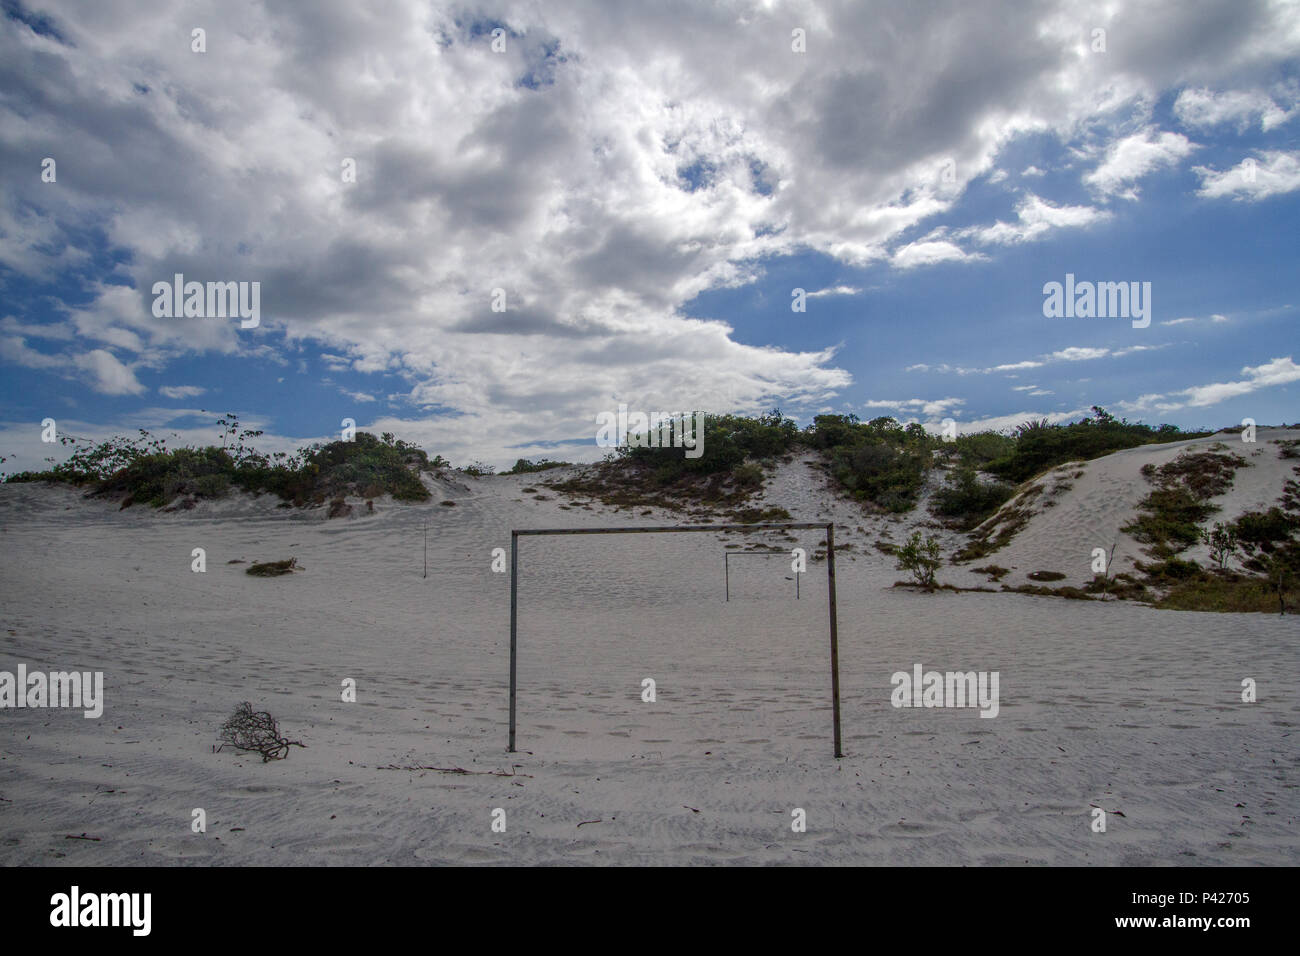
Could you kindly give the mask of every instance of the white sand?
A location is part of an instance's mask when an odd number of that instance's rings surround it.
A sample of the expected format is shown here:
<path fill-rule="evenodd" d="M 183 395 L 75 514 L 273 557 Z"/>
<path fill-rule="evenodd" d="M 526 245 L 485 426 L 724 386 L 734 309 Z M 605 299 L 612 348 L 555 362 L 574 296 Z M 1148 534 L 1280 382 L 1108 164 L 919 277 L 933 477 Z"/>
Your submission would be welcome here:
<path fill-rule="evenodd" d="M 491 548 L 509 547 L 511 527 L 676 523 L 673 514 L 571 508 L 542 485 L 552 474 L 439 483 L 429 506 L 377 503 L 377 514 L 335 520 L 242 499 L 171 514 L 81 499 L 69 489 L 0 485 L 0 669 L 104 670 L 106 707 L 99 721 L 68 710 L 0 710 L 0 864 L 408 864 L 443 863 L 1298 864 L 1296 722 L 1300 668 L 1297 617 L 1198 614 L 1004 594 L 920 594 L 888 588 L 901 573 L 870 544 L 888 530 L 896 541 L 927 516 L 872 518 L 825 491 L 822 475 L 801 462 L 783 466 L 766 493 L 796 519 L 837 521 L 839 601 L 845 759 L 832 758 L 825 562 L 811 563 L 797 603 L 785 560 L 753 558 L 732 562 L 732 603 L 723 603 L 723 543 L 784 542 L 777 534 L 521 538 L 519 749 L 506 754 L 509 575 L 490 572 Z M 1166 445 L 1099 459 L 994 562 L 1086 580 L 1092 539 L 1107 539 L 1145 492 L 1136 469 L 1178 453 Z M 890 675 L 918 663 L 934 669 L 1000 671 L 1000 716 L 981 720 L 976 710 L 892 708 Z M 212 749 L 220 724 L 242 699 L 279 717 L 283 732 L 308 744 L 277 763 Z M 294 555 L 306 570 L 288 577 L 257 580 L 229 559 L 274 560 Z M 1269 505 L 1280 491 L 1242 475 L 1224 516 L 1253 494 Z M 390 765 L 517 771 L 514 777 L 384 769 Z M 1092 804 L 1113 811 L 1105 834 L 1090 831 Z M 429 521 L 429 579 L 421 579 L 421 522 Z M 1240 681 L 1258 680 L 1259 703 L 1240 702 Z M 984 577 L 948 567 L 939 577 L 966 585 Z M 341 680 L 357 680 L 359 703 L 340 701 Z M 207 549 L 207 573 L 190 571 L 192 548 Z M 658 702 L 641 702 L 642 678 L 657 680 Z M 791 809 L 807 810 L 807 833 L 791 832 Z M 190 831 L 194 807 L 207 810 L 207 833 Z M 490 829 L 495 807 L 506 809 L 507 832 Z M 811 556 L 822 534 L 797 532 Z"/>

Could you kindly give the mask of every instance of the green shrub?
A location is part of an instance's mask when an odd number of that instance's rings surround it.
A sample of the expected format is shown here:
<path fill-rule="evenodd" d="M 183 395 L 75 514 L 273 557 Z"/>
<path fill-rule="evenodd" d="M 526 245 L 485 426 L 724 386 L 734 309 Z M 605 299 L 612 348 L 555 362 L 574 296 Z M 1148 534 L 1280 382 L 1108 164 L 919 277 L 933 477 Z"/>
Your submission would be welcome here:
<path fill-rule="evenodd" d="M 521 458 L 516 461 L 514 466 L 502 474 L 522 474 L 539 472 L 561 467 L 568 466 L 572 463 L 560 461 L 551 461 L 544 458 L 534 462 Z"/>
<path fill-rule="evenodd" d="M 928 590 L 933 590 L 935 586 L 935 574 L 941 563 L 941 550 L 937 540 L 928 536 L 923 539 L 919 530 L 913 533 L 906 543 L 897 549 L 897 569 L 910 572 L 916 584 Z"/>
<path fill-rule="evenodd" d="M 397 500 L 422 501 L 431 497 L 419 478 L 420 473 L 448 464 L 440 457 L 431 462 L 424 450 L 385 434 L 383 441 L 367 433 L 357 433 L 354 440 L 312 445 L 292 456 L 281 453 L 266 457 L 244 443 L 262 432 L 240 429 L 232 414 L 218 420 L 226 446 L 169 448 L 142 430 L 139 439 L 113 438 L 101 443 L 77 448 L 69 459 L 46 472 L 9 477 L 14 481 L 48 480 L 92 485 L 92 495 L 123 495 L 124 507 L 137 501 L 161 508 L 180 496 L 221 498 L 234 486 L 253 493 L 268 492 L 299 505 L 350 495 L 371 497 L 390 492 Z"/>
<path fill-rule="evenodd" d="M 950 519 L 959 530 L 969 530 L 977 526 L 992 514 L 1015 494 L 1015 488 L 1004 482 L 982 483 L 973 468 L 961 467 L 949 473 L 945 485 L 935 492 L 930 505 L 931 512 L 937 516 Z"/>
<path fill-rule="evenodd" d="M 1168 559 L 1201 540 L 1201 524 L 1219 508 L 1209 501 L 1231 488 L 1234 471 L 1247 463 L 1240 456 L 1207 452 L 1185 452 L 1173 461 L 1143 474 L 1156 487 L 1139 505 L 1138 516 L 1121 529 L 1140 542 L 1150 545 L 1148 553 L 1155 557 Z"/>
<path fill-rule="evenodd" d="M 1212 434 L 1208 432 L 1183 433 L 1176 426 L 1164 425 L 1155 428 L 1139 423 L 1118 420 L 1098 406 L 1093 406 L 1093 418 L 1067 424 L 1050 424 L 1045 421 L 1027 422 L 1016 430 L 1014 450 L 988 464 L 985 470 L 1009 481 L 1020 483 L 1053 467 L 1071 461 L 1091 460 L 1123 449 L 1151 443 L 1160 443 Z"/>

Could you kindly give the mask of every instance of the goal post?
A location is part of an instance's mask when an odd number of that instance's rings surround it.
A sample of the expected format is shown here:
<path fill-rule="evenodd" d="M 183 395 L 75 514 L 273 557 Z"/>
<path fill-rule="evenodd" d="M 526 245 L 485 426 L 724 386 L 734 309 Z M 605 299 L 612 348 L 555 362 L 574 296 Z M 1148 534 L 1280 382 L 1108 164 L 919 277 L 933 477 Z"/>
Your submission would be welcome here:
<path fill-rule="evenodd" d="M 608 527 L 549 529 L 511 529 L 510 655 L 509 694 L 509 752 L 516 752 L 516 714 L 518 623 L 518 570 L 519 538 L 523 536 L 603 534 L 759 531 L 824 529 L 826 533 L 831 675 L 834 757 L 842 758 L 840 706 L 834 529 L 834 523 L 796 522 L 789 523 Z"/>

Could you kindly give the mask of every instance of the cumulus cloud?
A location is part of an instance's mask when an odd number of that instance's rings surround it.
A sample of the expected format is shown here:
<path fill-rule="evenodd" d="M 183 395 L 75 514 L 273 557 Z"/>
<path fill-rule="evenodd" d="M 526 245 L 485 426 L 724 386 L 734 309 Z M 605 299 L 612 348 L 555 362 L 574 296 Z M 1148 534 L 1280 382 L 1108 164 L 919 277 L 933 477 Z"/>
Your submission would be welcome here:
<path fill-rule="evenodd" d="M 1041 412 L 1021 411 L 1009 414 L 985 417 L 960 423 L 959 432 L 963 434 L 985 431 L 996 431 L 1003 432 L 1012 430 L 1027 422 L 1045 420 L 1053 424 L 1076 420 L 1089 414 L 1091 409 L 1077 409 L 1069 411 Z"/>
<path fill-rule="evenodd" d="M 953 410 L 965 404 L 965 399 L 950 397 L 943 399 L 932 400 L 924 399 L 892 400 L 869 400 L 863 403 L 863 408 L 871 408 L 894 409 L 905 412 L 919 412 L 932 419 L 948 415 Z"/>
<path fill-rule="evenodd" d="M 136 378 L 134 371 L 105 349 L 95 349 L 75 357 L 75 366 L 86 373 L 89 377 L 88 383 L 94 390 L 107 395 L 138 395 L 147 390 Z"/>
<path fill-rule="evenodd" d="M 82 352 L 45 353 L 28 346 L 21 336 L 7 335 L 0 337 L 0 358 L 28 368 L 50 370 L 66 378 L 77 379 L 96 392 L 109 395 L 140 395 L 148 390 L 136 378 L 133 368 L 123 363 L 106 349 L 95 349 Z"/>
<path fill-rule="evenodd" d="M 1300 381 L 1300 365 L 1296 364 L 1291 356 L 1273 359 L 1258 366 L 1247 366 L 1240 369 L 1244 378 L 1234 381 L 1213 383 L 1165 393 L 1156 393 L 1145 395 L 1133 402 L 1123 404 L 1125 408 L 1138 409 L 1152 409 L 1162 412 L 1168 412 L 1190 407 L 1203 407 L 1217 404 L 1228 399 L 1252 393 L 1264 388 Z"/>
<path fill-rule="evenodd" d="M 971 262 L 987 260 L 987 256 L 977 253 L 967 253 L 954 243 L 944 240 L 913 242 L 901 247 L 892 254 L 891 262 L 896 268 L 907 269 L 937 264 L 943 262 Z"/>
<path fill-rule="evenodd" d="M 1291 192 L 1300 189 L 1300 151 L 1269 150 L 1261 153 L 1261 160 L 1249 157 L 1232 168 L 1222 171 L 1198 165 L 1192 169 L 1202 180 L 1197 195 L 1208 198 L 1230 197 L 1236 200 L 1256 201 L 1272 196 Z"/>
<path fill-rule="evenodd" d="M 1109 147 L 1101 164 L 1083 177 L 1083 182 L 1105 197 L 1116 196 L 1131 200 L 1138 198 L 1137 181 L 1158 169 L 1175 165 L 1197 147 L 1181 134 L 1169 132 L 1159 132 L 1151 127 L 1140 132 L 1124 137 Z"/>
<path fill-rule="evenodd" d="M 1283 92 L 1284 99 L 1289 101 L 1289 108 L 1280 107 L 1269 94 L 1261 90 L 1241 90 L 1218 93 L 1203 88 L 1183 90 L 1175 102 L 1173 112 L 1184 126 L 1198 128 L 1206 128 L 1233 122 L 1241 132 L 1257 120 L 1261 129 L 1266 132 L 1289 121 L 1300 109 L 1297 105 L 1300 95 L 1294 87 Z"/>
<path fill-rule="evenodd" d="M 1054 228 L 1075 228 L 1082 227 L 1110 218 L 1111 212 L 1087 206 L 1055 206 L 1030 193 L 1016 205 L 1017 223 L 999 221 L 987 227 L 970 227 L 960 231 L 960 235 L 970 236 L 982 244 L 1016 244 L 1042 238 Z"/>
<path fill-rule="evenodd" d="M 209 52 L 189 52 L 194 7 L 41 0 L 42 31 L 13 15 L 0 20 L 0 262 L 20 276 L 82 284 L 54 309 L 84 348 L 53 356 L 30 347 L 38 333 L 0 329 L 0 356 L 81 377 L 104 394 L 142 394 L 136 374 L 197 353 L 294 361 L 307 343 L 337 358 L 329 367 L 401 378 L 400 415 L 381 424 L 439 448 L 506 449 L 536 435 L 577 434 L 596 412 L 620 401 L 652 407 L 758 408 L 773 395 L 793 409 L 822 407 L 852 382 L 825 343 L 800 351 L 740 343 L 728 323 L 683 313 L 698 293 L 755 282 L 772 258 L 813 251 L 852 265 L 877 262 L 901 268 L 984 259 L 948 238 L 905 238 L 952 208 L 969 182 L 994 170 L 998 151 L 1020 134 L 1054 133 L 1067 142 L 1124 107 L 1186 84 L 1220 89 L 1225 73 L 1294 56 L 1295 20 L 1282 6 L 1161 3 L 1098 12 L 1094 18 L 1124 40 L 1103 57 L 1082 55 L 1079 11 L 1071 3 L 961 5 L 743 0 L 725 4 L 432 4 L 424 0 L 296 5 L 237 0 L 202 6 Z M 179 272 L 196 281 L 261 281 L 263 320 L 258 330 L 219 320 L 157 320 L 150 311 L 151 284 Z M 1182 136 L 1153 133 L 1112 143 L 1090 181 L 1103 195 L 1126 194 L 1139 177 L 1191 150 Z M 1096 220 L 1100 212 L 1032 198 L 989 244 L 1013 243 Z M 40 183 L 31 157 L 58 157 L 58 184 Z M 809 53 L 790 52 L 791 23 L 807 27 Z M 78 272 L 99 255 L 113 262 L 111 277 Z M 490 26 L 507 29 L 505 53 L 490 50 Z M 355 160 L 356 182 L 341 178 L 344 161 Z"/>

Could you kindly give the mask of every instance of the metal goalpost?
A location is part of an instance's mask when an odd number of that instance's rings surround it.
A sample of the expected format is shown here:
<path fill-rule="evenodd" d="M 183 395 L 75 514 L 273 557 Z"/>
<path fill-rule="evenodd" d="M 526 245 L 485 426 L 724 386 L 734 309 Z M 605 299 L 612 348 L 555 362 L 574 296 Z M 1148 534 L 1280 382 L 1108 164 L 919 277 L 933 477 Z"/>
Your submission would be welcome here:
<path fill-rule="evenodd" d="M 834 523 L 798 522 L 788 523 L 610 527 L 553 529 L 511 529 L 510 655 L 509 696 L 509 752 L 516 752 L 516 722 L 518 603 L 517 598 L 519 537 L 524 536 L 606 534 L 708 532 L 824 529 L 826 533 L 830 644 L 834 753 L 835 758 L 842 758 L 841 734 L 834 531 Z"/>

